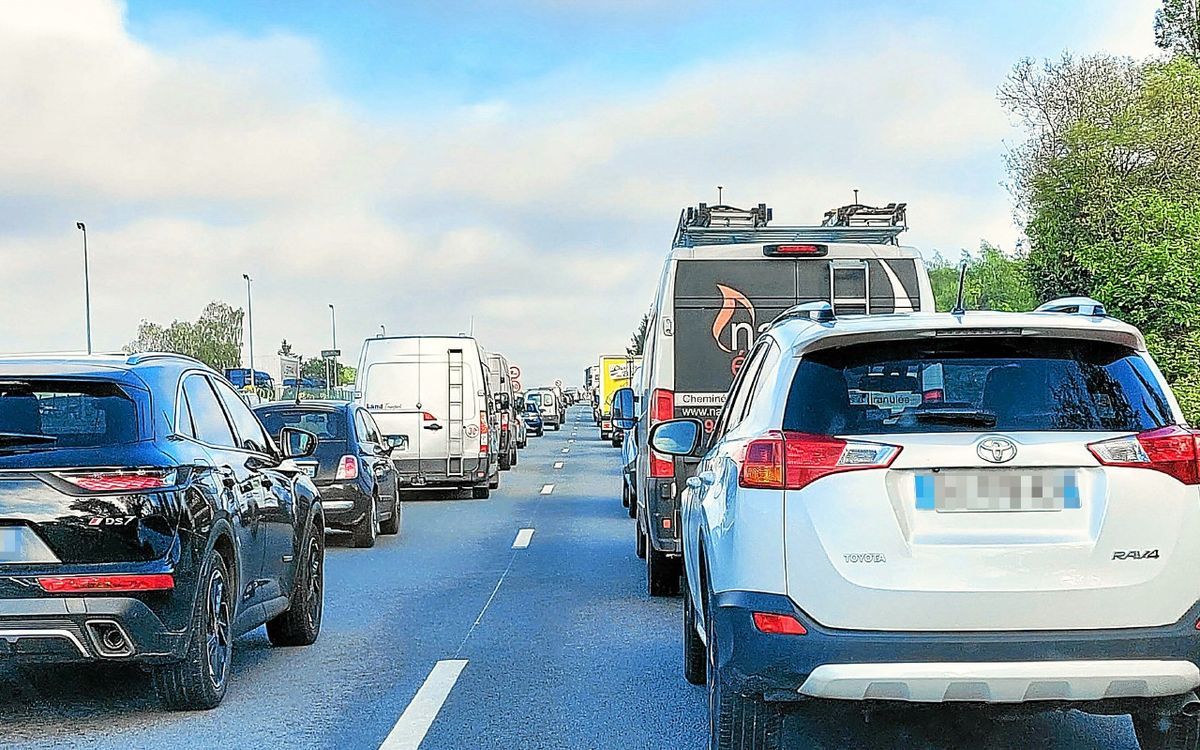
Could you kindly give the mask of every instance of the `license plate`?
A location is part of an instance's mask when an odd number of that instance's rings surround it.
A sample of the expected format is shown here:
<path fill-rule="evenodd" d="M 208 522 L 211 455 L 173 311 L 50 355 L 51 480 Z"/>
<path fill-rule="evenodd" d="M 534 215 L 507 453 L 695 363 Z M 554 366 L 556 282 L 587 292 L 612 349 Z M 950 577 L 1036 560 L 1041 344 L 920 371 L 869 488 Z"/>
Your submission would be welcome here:
<path fill-rule="evenodd" d="M 18 526 L 0 526 L 0 563 L 38 563 L 59 562 L 58 558 L 32 529 L 23 525 Z"/>
<path fill-rule="evenodd" d="M 304 464 L 299 466 L 303 473 L 310 477 L 315 477 L 317 470 L 317 466 L 310 464 Z"/>
<path fill-rule="evenodd" d="M 916 509 L 921 510 L 934 510 L 938 512 L 1015 512 L 1056 511 L 1081 508 L 1081 502 L 1076 473 L 1070 470 L 1045 470 L 1021 471 L 1006 470 L 1002 471 L 943 471 L 918 474 L 915 479 Z"/>

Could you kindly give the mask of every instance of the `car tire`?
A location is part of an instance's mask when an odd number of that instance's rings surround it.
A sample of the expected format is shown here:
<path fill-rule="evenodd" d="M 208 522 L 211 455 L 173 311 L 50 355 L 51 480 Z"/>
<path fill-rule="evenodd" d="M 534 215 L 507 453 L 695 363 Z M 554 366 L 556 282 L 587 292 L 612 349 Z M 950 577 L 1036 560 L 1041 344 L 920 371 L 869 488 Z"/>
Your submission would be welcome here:
<path fill-rule="evenodd" d="M 646 562 L 647 589 L 650 597 L 662 597 L 678 595 L 680 582 L 680 567 L 677 560 L 670 558 L 664 553 L 659 552 L 649 545 L 647 539 Z"/>
<path fill-rule="evenodd" d="M 488 487 L 491 490 L 495 490 L 499 489 L 500 485 L 500 479 L 498 471 L 494 479 L 489 482 Z"/>
<path fill-rule="evenodd" d="M 628 514 L 630 518 L 635 519 L 637 518 L 637 500 L 636 495 L 633 490 L 630 490 L 630 501 L 628 507 Z"/>
<path fill-rule="evenodd" d="M 783 710 L 781 704 L 766 701 L 760 696 L 740 693 L 725 681 L 716 667 L 717 641 L 712 617 L 706 614 L 705 621 L 707 643 L 705 668 L 709 710 L 710 750 L 782 750 Z M 711 613 L 711 605 L 705 608 Z"/>
<path fill-rule="evenodd" d="M 518 456 L 517 449 L 514 448 L 511 454 L 510 462 L 510 467 L 514 467 L 518 465 L 519 458 Z"/>
<path fill-rule="evenodd" d="M 1200 716 L 1189 716 L 1182 714 L 1164 715 L 1154 712 L 1132 714 L 1133 729 L 1138 742 L 1142 750 L 1197 750 L 1200 746 Z"/>
<path fill-rule="evenodd" d="M 471 488 L 471 494 L 472 498 L 477 500 L 488 499 L 490 496 L 490 487 L 486 486 L 479 486 Z"/>
<path fill-rule="evenodd" d="M 318 638 L 323 617 L 324 597 L 324 530 L 314 526 L 304 546 L 305 551 L 297 568 L 289 608 L 266 623 L 268 639 L 275 647 L 292 647 L 312 645 Z"/>
<path fill-rule="evenodd" d="M 688 583 L 685 573 L 681 590 L 683 603 L 683 642 L 684 674 L 685 678 L 690 684 L 700 686 L 706 685 L 708 656 L 705 644 L 700 638 L 697 631 L 697 621 Z"/>
<path fill-rule="evenodd" d="M 628 508 L 630 504 L 630 496 L 628 484 L 622 478 L 622 506 Z"/>
<path fill-rule="evenodd" d="M 371 497 L 370 505 L 362 520 L 352 529 L 352 546 L 356 548 L 371 548 L 375 546 L 377 537 L 380 531 L 378 499 L 377 495 L 373 493 Z"/>
<path fill-rule="evenodd" d="M 499 457 L 499 470 L 504 471 L 508 471 L 511 467 L 511 458 L 510 454 L 506 452 Z"/>
<path fill-rule="evenodd" d="M 187 648 L 183 660 L 154 667 L 150 676 L 156 693 L 163 707 L 172 710 L 209 710 L 219 705 L 226 694 L 233 649 L 233 635 L 232 631 L 234 598 L 231 588 L 233 584 L 226 561 L 219 553 L 212 551 L 202 566 L 199 578 L 202 582 L 191 618 Z M 215 639 L 215 648 L 210 648 L 210 635 Z"/>
<path fill-rule="evenodd" d="M 635 524 L 635 533 L 636 537 L 635 544 L 636 554 L 639 559 L 645 559 L 646 555 L 646 539 L 641 527 L 640 523 Z"/>
<path fill-rule="evenodd" d="M 402 523 L 402 506 L 399 497 L 399 490 L 398 488 L 393 491 L 393 499 L 390 517 L 380 523 L 380 533 L 387 535 L 395 535 L 399 534 Z"/>

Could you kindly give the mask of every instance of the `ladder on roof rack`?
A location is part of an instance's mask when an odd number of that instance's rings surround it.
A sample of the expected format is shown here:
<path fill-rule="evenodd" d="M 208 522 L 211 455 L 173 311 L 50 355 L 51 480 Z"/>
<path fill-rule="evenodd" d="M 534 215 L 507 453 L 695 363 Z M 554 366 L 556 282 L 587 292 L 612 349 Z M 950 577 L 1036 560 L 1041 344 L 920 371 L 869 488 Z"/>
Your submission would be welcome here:
<path fill-rule="evenodd" d="M 683 208 L 672 245 L 674 248 L 747 243 L 767 243 L 771 242 L 897 244 L 897 236 L 907 229 L 905 221 L 905 204 L 891 204 L 883 209 L 860 206 L 846 206 L 826 213 L 825 222 L 818 226 L 767 226 L 772 219 L 772 210 L 763 203 L 751 209 L 740 209 L 729 206 L 710 206 L 701 202 L 697 208 Z M 885 218 L 884 211 L 890 211 Z"/>
<path fill-rule="evenodd" d="M 830 305 L 835 316 L 858 314 L 867 315 L 871 314 L 869 262 L 865 259 L 834 259 L 829 262 L 830 288 Z"/>

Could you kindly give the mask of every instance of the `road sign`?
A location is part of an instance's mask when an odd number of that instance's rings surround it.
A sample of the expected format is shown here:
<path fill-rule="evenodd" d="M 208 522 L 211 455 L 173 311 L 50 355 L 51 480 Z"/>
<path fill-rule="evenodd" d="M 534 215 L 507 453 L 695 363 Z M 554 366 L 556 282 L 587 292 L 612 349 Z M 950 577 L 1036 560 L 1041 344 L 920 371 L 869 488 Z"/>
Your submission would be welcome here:
<path fill-rule="evenodd" d="M 512 382 L 512 388 L 514 392 L 520 392 L 524 389 L 519 381 L 514 379 Z"/>
<path fill-rule="evenodd" d="M 341 354 L 341 350 L 337 349 L 332 349 L 330 350 L 322 350 L 321 355 L 322 359 L 333 359 L 339 357 Z"/>
<path fill-rule="evenodd" d="M 509 369 L 509 374 L 512 379 L 518 379 L 521 375 L 521 371 L 518 366 L 512 365 Z"/>

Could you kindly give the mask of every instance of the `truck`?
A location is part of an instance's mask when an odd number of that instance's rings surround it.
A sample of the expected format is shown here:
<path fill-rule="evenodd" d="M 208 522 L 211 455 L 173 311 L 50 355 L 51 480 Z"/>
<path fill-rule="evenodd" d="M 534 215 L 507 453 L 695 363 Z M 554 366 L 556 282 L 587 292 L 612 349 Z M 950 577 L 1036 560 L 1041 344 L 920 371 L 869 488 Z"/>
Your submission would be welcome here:
<path fill-rule="evenodd" d="M 638 355 L 619 354 L 619 355 L 601 355 L 598 365 L 599 384 L 597 404 L 600 422 L 599 427 L 601 440 L 610 440 L 613 447 L 619 447 L 621 431 L 613 429 L 611 421 L 611 410 L 613 394 L 620 388 L 630 387 L 633 370 L 640 366 L 642 358 Z"/>

